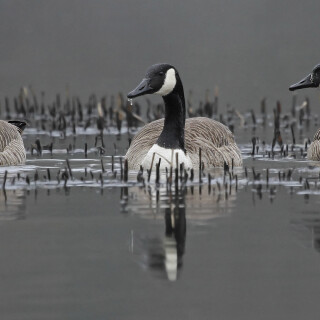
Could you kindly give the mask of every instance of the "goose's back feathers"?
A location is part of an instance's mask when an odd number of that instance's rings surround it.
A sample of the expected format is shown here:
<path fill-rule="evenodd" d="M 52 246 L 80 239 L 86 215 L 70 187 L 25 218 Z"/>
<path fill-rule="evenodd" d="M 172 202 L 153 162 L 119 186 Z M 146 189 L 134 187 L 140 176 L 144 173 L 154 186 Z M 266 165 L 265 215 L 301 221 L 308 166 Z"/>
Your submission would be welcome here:
<path fill-rule="evenodd" d="M 206 168 L 211 167 L 223 167 L 225 162 L 232 167 L 232 161 L 234 166 L 242 166 L 242 159 L 240 150 L 236 144 L 232 133 L 228 127 L 217 121 L 204 117 L 197 117 L 197 118 L 186 119 L 185 136 L 185 141 L 187 153 L 189 153 L 194 168 L 199 168 L 199 148 L 201 148 L 202 160 Z"/>
<path fill-rule="evenodd" d="M 185 128 L 185 146 L 187 155 L 191 158 L 193 168 L 199 168 L 199 150 L 201 147 L 202 155 L 202 159 L 205 167 L 222 167 L 226 163 L 230 166 L 241 166 L 242 162 L 241 153 L 234 140 L 234 136 L 228 127 L 217 121 L 203 117 L 186 119 Z M 164 119 L 160 119 L 152 122 L 144 126 L 134 138 L 126 155 L 130 169 L 138 169 L 143 160 L 152 146 L 156 143 L 159 136 L 162 131 L 164 124 Z"/>
<path fill-rule="evenodd" d="M 310 145 L 307 151 L 307 157 L 309 160 L 316 161 L 320 161 L 320 129 L 317 129 L 319 130 L 315 133 L 313 142 Z"/>
<path fill-rule="evenodd" d="M 20 133 L 18 127 L 15 126 L 5 121 L 0 120 L 0 166 L 6 166 L 23 164 L 26 158 L 26 154 L 22 138 Z"/>

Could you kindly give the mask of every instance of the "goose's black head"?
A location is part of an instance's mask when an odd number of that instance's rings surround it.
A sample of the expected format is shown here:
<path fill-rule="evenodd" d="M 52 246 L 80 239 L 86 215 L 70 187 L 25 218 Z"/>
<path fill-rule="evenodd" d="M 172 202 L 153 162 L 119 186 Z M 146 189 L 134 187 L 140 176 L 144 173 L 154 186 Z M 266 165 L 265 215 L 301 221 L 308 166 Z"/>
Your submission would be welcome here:
<path fill-rule="evenodd" d="M 13 121 L 9 121 L 7 122 L 17 127 L 20 133 L 22 134 L 22 133 L 27 125 L 27 123 L 23 121 L 19 121 L 15 120 Z"/>
<path fill-rule="evenodd" d="M 290 86 L 289 90 L 292 91 L 299 89 L 306 88 L 315 87 L 319 87 L 320 81 L 320 64 L 318 64 L 318 65 L 314 67 L 313 71 L 300 81 L 297 83 Z"/>
<path fill-rule="evenodd" d="M 146 74 L 141 83 L 132 91 L 126 96 L 129 98 L 133 98 L 147 94 L 158 94 L 162 96 L 166 96 L 172 92 L 176 89 L 177 85 L 181 83 L 177 70 L 171 65 L 167 64 L 155 64 L 148 69 Z"/>

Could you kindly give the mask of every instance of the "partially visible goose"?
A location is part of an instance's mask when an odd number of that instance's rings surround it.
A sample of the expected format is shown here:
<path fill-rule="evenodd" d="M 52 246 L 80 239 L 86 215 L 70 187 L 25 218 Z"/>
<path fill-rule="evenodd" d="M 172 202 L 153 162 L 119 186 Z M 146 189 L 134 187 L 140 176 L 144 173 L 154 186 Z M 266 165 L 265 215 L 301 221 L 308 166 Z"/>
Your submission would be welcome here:
<path fill-rule="evenodd" d="M 19 165 L 24 163 L 26 159 L 26 154 L 23 141 L 21 135 L 27 123 L 20 121 L 11 121 L 7 122 L 0 119 L 0 165 L 3 166 Z"/>
<path fill-rule="evenodd" d="M 201 147 L 202 159 L 205 167 L 223 167 L 225 163 L 229 165 L 240 166 L 242 165 L 241 153 L 235 142 L 234 137 L 230 130 L 224 125 L 218 122 L 208 118 L 201 117 L 186 119 L 186 110 L 183 86 L 178 72 L 172 65 L 166 64 L 157 64 L 150 67 L 141 83 L 132 91 L 128 95 L 129 99 L 148 94 L 158 94 L 162 96 L 165 106 L 165 118 L 150 123 L 144 126 L 134 138 L 125 156 L 127 158 L 129 169 L 138 169 L 141 165 L 145 168 L 150 168 L 154 154 L 155 154 L 153 166 L 161 159 L 161 168 L 170 167 L 171 163 L 175 168 L 176 162 L 176 154 L 178 154 L 179 163 L 184 163 L 184 168 L 199 168 L 199 150 Z"/>
<path fill-rule="evenodd" d="M 297 83 L 290 86 L 289 90 L 292 91 L 304 88 L 308 88 L 313 87 L 311 88 L 319 87 L 320 81 L 320 64 L 319 64 L 314 67 L 313 71 L 300 81 Z M 318 129 L 318 130 L 314 136 L 314 139 L 307 151 L 307 158 L 310 160 L 316 161 L 320 161 L 320 129 Z"/>

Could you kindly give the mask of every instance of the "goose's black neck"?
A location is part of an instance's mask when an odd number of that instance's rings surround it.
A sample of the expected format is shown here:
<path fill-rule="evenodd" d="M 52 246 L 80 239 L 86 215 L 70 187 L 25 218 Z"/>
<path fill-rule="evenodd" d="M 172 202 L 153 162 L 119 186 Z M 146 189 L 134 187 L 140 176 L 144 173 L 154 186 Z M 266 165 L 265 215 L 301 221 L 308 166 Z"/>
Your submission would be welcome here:
<path fill-rule="evenodd" d="M 185 151 L 184 135 L 185 121 L 186 115 L 184 93 L 182 84 L 179 78 L 177 82 L 175 89 L 169 94 L 163 97 L 165 105 L 165 115 L 164 126 L 162 131 L 156 143 L 163 148 L 178 149 Z"/>

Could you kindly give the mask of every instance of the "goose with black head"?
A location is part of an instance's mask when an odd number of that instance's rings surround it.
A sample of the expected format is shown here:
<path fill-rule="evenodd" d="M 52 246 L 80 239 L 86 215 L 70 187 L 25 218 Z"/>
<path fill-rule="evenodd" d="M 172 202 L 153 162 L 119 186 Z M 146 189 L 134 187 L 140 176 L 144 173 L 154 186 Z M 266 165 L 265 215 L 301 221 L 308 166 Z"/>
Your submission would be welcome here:
<path fill-rule="evenodd" d="M 128 161 L 129 169 L 138 169 L 141 165 L 145 168 L 150 168 L 154 154 L 154 166 L 161 159 L 161 166 L 162 168 L 176 165 L 176 154 L 178 155 L 179 165 L 183 163 L 185 168 L 199 168 L 199 148 L 202 152 L 202 160 L 206 168 L 215 167 L 223 167 L 225 163 L 229 165 L 242 166 L 242 159 L 240 150 L 236 144 L 232 133 L 228 127 L 217 121 L 203 117 L 199 117 L 186 119 L 186 111 L 184 93 L 182 82 L 179 74 L 174 66 L 167 64 L 157 64 L 150 67 L 142 81 L 136 88 L 128 94 L 128 98 L 130 99 L 147 94 L 157 94 L 162 96 L 165 106 L 165 118 L 154 121 L 144 126 L 134 138 L 125 156 Z"/>
<path fill-rule="evenodd" d="M 320 83 L 320 63 L 313 68 L 313 69 L 311 73 L 295 84 L 291 85 L 289 88 L 290 91 L 294 91 L 299 89 L 310 88 L 315 88 L 319 87 Z M 315 133 L 313 141 L 310 145 L 307 151 L 307 157 L 309 160 L 316 161 L 320 161 L 320 129 L 317 129 L 319 130 Z"/>

